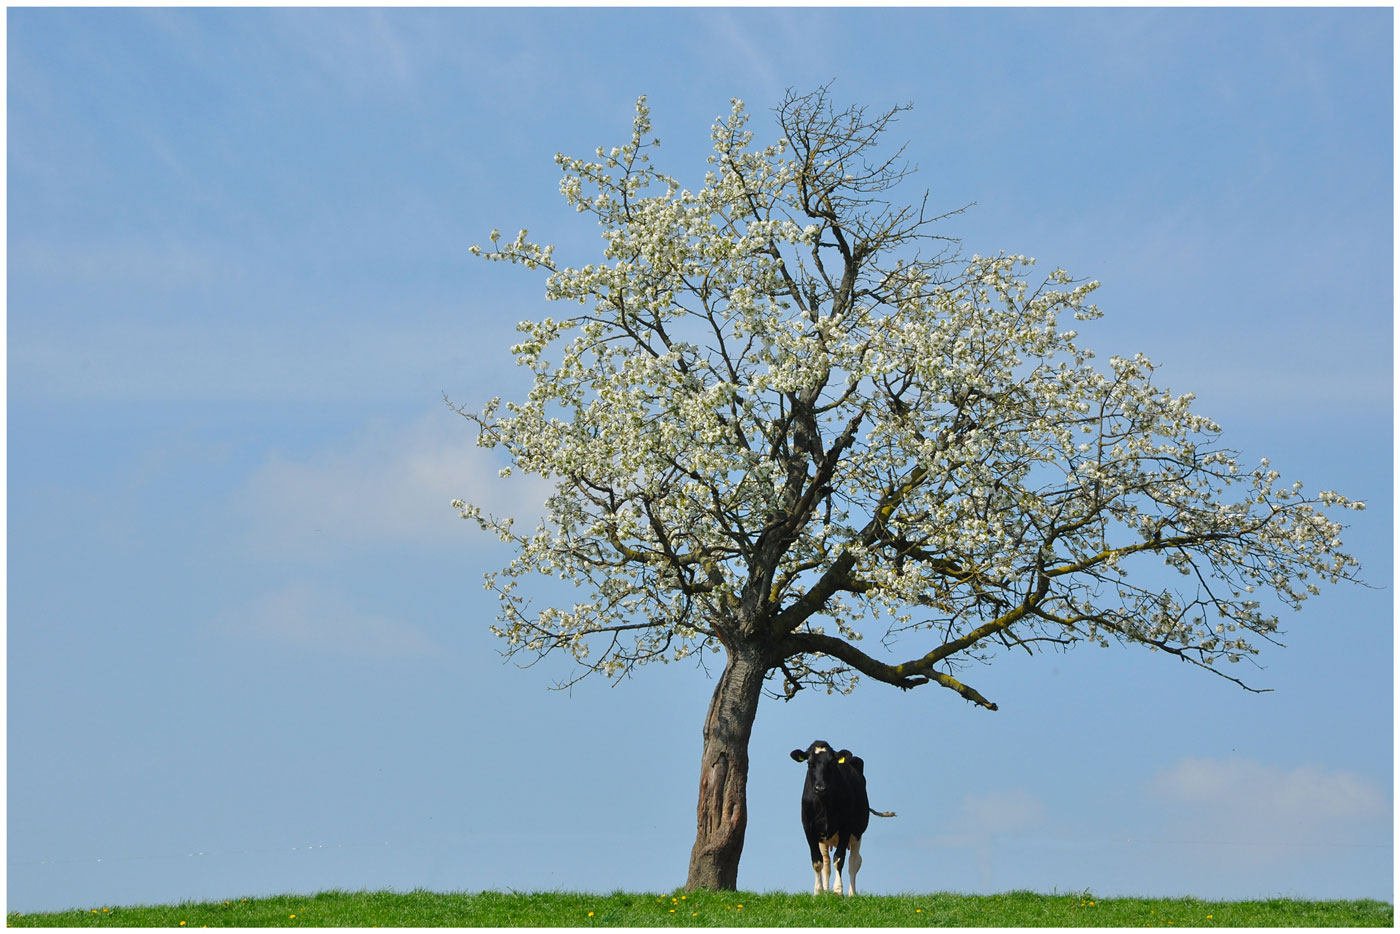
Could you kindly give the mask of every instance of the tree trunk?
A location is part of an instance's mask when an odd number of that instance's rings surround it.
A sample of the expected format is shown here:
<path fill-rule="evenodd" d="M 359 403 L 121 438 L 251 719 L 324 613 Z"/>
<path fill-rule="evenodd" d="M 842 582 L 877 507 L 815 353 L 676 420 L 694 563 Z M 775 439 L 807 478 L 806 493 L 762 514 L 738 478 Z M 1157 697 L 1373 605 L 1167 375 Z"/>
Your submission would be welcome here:
<path fill-rule="evenodd" d="M 748 745 L 766 670 L 757 652 L 731 648 L 724 671 L 715 689 L 704 726 L 702 764 L 697 811 L 697 833 L 689 865 L 686 890 L 735 890 L 747 819 L 746 784 L 749 764 Z"/>

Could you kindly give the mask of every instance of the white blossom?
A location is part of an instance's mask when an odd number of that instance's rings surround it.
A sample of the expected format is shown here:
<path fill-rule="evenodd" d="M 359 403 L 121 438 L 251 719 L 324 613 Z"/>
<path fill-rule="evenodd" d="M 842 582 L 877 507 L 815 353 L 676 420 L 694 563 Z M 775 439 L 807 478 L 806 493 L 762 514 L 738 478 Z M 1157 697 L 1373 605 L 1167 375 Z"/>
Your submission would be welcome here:
<path fill-rule="evenodd" d="M 680 661 L 742 638 L 767 647 L 784 679 L 849 691 L 856 671 L 903 686 L 938 677 L 944 666 L 1015 644 L 1138 642 L 1209 668 L 1253 654 L 1276 632 L 1278 618 L 1244 595 L 1267 588 L 1281 605 L 1297 607 L 1324 582 L 1354 579 L 1356 566 L 1323 508 L 1364 509 L 1339 493 L 1285 486 L 1266 458 L 1252 471 L 1219 442 L 1220 426 L 1193 410 L 1194 397 L 1154 385 L 1155 364 L 1144 355 L 1110 356 L 1102 367 L 1068 324 L 1101 317 L 1089 298 L 1099 286 L 1058 269 L 1036 282 L 1033 258 L 1012 254 L 923 261 L 905 254 L 924 224 L 877 199 L 900 176 L 858 176 L 818 149 L 790 127 L 779 142 L 758 149 L 739 100 L 712 127 L 714 150 L 702 183 L 691 189 L 651 167 L 651 113 L 641 97 L 629 141 L 586 160 L 557 155 L 563 198 L 598 221 L 605 245 L 601 258 L 575 266 L 556 264 L 552 247 L 492 231 L 482 258 L 546 270 L 544 296 L 566 310 L 522 323 L 511 353 L 534 377 L 528 398 L 471 412 L 483 446 L 504 448 L 514 470 L 555 482 L 544 521 L 530 534 L 459 499 L 452 506 L 514 547 L 515 560 L 487 580 L 502 601 L 499 633 L 513 652 L 569 651 L 583 669 L 617 677 L 650 660 Z M 871 620 L 884 620 L 879 643 L 932 639 L 907 665 L 888 665 L 863 650 L 832 656 L 837 638 L 854 648 Z M 537 573 L 577 584 L 588 597 L 570 607 L 530 608 L 514 584 Z M 1131 572 L 1154 559 L 1181 573 L 1179 589 L 1135 583 Z"/>

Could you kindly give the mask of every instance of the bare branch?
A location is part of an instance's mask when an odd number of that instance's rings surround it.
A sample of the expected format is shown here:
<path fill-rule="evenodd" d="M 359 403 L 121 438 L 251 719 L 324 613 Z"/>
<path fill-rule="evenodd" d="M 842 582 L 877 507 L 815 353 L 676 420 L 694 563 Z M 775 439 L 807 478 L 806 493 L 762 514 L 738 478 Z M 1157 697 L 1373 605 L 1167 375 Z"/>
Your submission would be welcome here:
<path fill-rule="evenodd" d="M 902 665 L 890 666 L 866 654 L 844 640 L 813 632 L 797 632 L 788 636 L 781 645 L 781 650 L 792 656 L 810 653 L 829 655 L 838 659 L 864 674 L 883 682 L 906 690 L 931 682 L 936 683 L 955 691 L 967 700 L 992 711 L 998 710 L 997 705 L 989 701 L 975 690 L 944 672 L 935 670 L 919 659 Z"/>

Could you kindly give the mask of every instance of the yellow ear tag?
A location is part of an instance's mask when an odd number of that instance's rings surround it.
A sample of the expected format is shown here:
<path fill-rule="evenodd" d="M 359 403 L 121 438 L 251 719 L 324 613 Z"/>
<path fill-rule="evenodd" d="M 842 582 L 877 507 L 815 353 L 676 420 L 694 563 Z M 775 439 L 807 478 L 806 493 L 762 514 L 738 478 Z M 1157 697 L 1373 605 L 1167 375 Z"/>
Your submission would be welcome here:
<path fill-rule="evenodd" d="M 846 761 L 846 757 L 845 757 L 838 758 L 838 764 L 844 764 Z"/>

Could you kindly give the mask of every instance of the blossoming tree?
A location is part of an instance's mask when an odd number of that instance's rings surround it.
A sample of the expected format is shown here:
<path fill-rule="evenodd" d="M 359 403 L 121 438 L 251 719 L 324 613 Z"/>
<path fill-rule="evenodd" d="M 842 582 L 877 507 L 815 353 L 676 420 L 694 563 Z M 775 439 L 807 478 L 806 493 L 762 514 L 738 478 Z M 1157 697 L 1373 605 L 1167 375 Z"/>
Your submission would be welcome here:
<path fill-rule="evenodd" d="M 688 888 L 734 889 L 746 823 L 747 742 L 762 694 L 790 697 L 808 685 L 849 692 L 863 676 L 904 690 L 935 684 L 988 711 L 997 705 L 960 677 L 967 662 L 1048 645 L 1136 643 L 1248 686 L 1228 668 L 1276 637 L 1277 619 L 1258 598 L 1296 608 L 1322 583 L 1354 578 L 1355 565 L 1321 507 L 1363 508 L 1338 494 L 1283 484 L 1266 461 L 1249 469 L 1217 441 L 1219 427 L 1155 384 L 1149 359 L 1113 357 L 1101 368 L 1068 325 L 1100 316 L 1087 299 L 1096 286 L 1057 270 L 1033 284 L 1030 258 L 1008 255 L 962 259 L 923 205 L 892 202 L 886 194 L 910 174 L 900 155 L 878 156 L 880 139 L 900 111 L 836 110 L 824 90 L 787 97 L 776 110 L 783 138 L 757 149 L 741 101 L 713 126 L 712 168 L 694 191 L 652 167 L 649 110 L 639 98 L 630 141 L 591 160 L 557 156 L 565 199 L 602 226 L 602 261 L 569 267 L 525 233 L 472 253 L 546 272 L 545 296 L 575 310 L 518 326 L 525 338 L 511 351 L 534 375 L 528 399 L 468 412 L 482 446 L 504 448 L 513 469 L 552 480 L 546 515 L 533 532 L 460 500 L 453 506 L 514 547 L 514 561 L 486 579 L 499 598 L 499 634 L 512 654 L 570 653 L 581 672 L 617 678 L 646 663 L 722 651 L 724 661 L 704 723 L 697 820 Z M 579 585 L 579 603 L 534 608 L 516 584 L 530 575 L 551 575 Z M 1153 559 L 1181 575 L 1129 575 Z"/>

